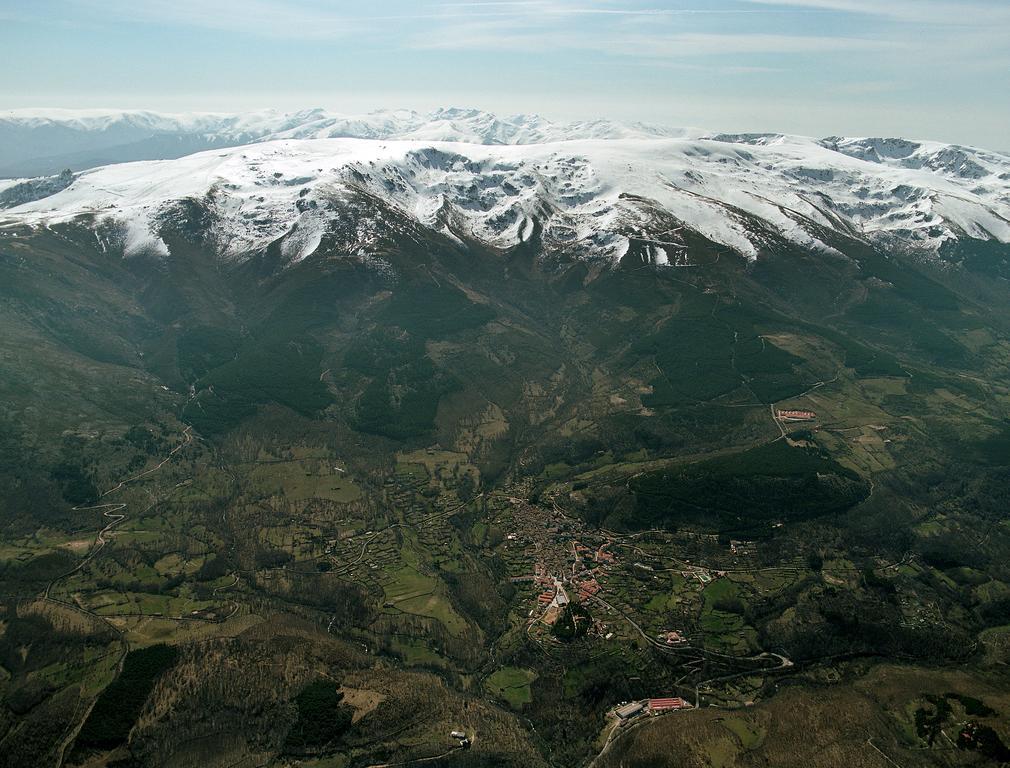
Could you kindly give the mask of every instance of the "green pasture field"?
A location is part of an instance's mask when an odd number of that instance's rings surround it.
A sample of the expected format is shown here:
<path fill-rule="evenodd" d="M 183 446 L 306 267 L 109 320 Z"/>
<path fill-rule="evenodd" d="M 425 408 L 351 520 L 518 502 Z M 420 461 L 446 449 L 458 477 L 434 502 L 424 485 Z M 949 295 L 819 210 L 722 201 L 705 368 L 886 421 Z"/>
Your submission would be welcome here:
<path fill-rule="evenodd" d="M 537 677 L 536 673 L 529 670 L 512 667 L 504 667 L 494 672 L 486 681 L 485 685 L 490 693 L 498 698 L 505 700 L 513 709 L 521 709 L 523 705 L 532 702 L 532 695 L 531 686 Z"/>

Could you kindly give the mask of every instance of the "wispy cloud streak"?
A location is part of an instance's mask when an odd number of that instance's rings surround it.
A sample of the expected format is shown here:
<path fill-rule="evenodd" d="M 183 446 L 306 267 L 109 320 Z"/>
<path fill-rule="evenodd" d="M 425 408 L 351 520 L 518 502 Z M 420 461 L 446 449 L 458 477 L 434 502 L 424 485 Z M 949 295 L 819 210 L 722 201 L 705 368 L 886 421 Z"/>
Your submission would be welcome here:
<path fill-rule="evenodd" d="M 984 26 L 995 24 L 1010 25 L 1010 4 L 1003 0 L 995 2 L 981 2 L 977 0 L 961 0 L 957 2 L 930 0 L 744 0 L 754 5 L 805 10 L 831 11 L 885 18 L 909 24 L 927 25 Z"/>

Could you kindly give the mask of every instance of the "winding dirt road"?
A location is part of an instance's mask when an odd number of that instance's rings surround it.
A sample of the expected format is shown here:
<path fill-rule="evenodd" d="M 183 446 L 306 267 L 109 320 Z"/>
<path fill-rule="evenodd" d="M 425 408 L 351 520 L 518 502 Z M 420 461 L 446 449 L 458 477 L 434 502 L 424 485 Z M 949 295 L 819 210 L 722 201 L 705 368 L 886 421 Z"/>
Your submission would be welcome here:
<path fill-rule="evenodd" d="M 55 585 L 80 571 L 98 555 L 107 543 L 106 535 L 127 517 L 123 512 L 129 506 L 124 503 L 112 503 L 110 504 L 101 504 L 84 507 L 75 506 L 72 511 L 86 511 L 103 510 L 103 516 L 111 521 L 98 532 L 94 545 L 86 557 L 73 569 L 49 582 L 43 594 L 43 599 L 51 600 L 51 590 Z M 183 440 L 157 465 L 136 475 L 126 478 L 113 487 L 103 492 L 98 499 L 102 499 L 121 490 L 126 486 L 158 471 L 174 457 L 176 453 L 192 442 L 192 428 L 188 425 L 183 431 Z M 158 501 L 154 500 L 146 509 L 152 508 Z"/>

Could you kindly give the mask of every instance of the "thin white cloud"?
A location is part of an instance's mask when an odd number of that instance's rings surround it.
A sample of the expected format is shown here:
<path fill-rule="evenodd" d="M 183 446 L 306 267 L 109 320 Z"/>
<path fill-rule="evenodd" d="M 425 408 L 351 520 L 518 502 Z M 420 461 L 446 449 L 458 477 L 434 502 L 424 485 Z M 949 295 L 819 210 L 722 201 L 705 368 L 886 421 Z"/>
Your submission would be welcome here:
<path fill-rule="evenodd" d="M 839 51 L 866 51 L 887 47 L 877 40 L 825 35 L 800 35 L 757 33 L 719 33 L 687 32 L 685 28 L 697 29 L 699 24 L 686 22 L 687 17 L 715 17 L 789 14 L 797 10 L 766 8 L 719 7 L 716 3 L 704 8 L 631 7 L 617 3 L 586 0 L 458 0 L 439 4 L 447 13 L 434 28 L 414 32 L 407 44 L 415 50 L 440 50 L 526 52 L 565 50 L 601 52 L 624 58 L 654 60 L 726 55 L 827 53 Z M 739 71 L 755 71 L 752 66 L 737 64 Z M 584 22 L 576 22 L 576 17 L 586 17 Z M 815 9 L 800 12 L 822 13 Z"/>
<path fill-rule="evenodd" d="M 487 11 L 478 13 L 461 8 L 454 12 L 446 6 L 426 6 L 418 3 L 416 11 L 382 14 L 371 8 L 364 12 L 339 3 L 301 2 L 294 0 L 68 0 L 74 4 L 100 13 L 100 18 L 110 21 L 121 20 L 203 28 L 275 38 L 321 40 L 389 31 L 383 26 L 391 22 L 427 21 L 436 22 L 475 18 L 506 19 L 533 13 L 552 13 L 557 10 L 552 3 L 536 0 L 510 7 L 489 6 Z"/>
<path fill-rule="evenodd" d="M 631 8 L 618 5 L 596 6 L 576 5 L 545 0 L 489 0 L 485 2 L 459 2 L 441 3 L 439 7 L 449 10 L 458 11 L 462 9 L 478 10 L 485 9 L 509 10 L 518 14 L 529 14 L 533 12 L 540 17 L 549 16 L 595 16 L 638 17 L 719 16 L 773 15 L 794 12 L 795 10 L 764 8 L 723 8 L 713 7 L 687 8 Z"/>
<path fill-rule="evenodd" d="M 516 20 L 532 25 L 557 23 L 567 18 L 672 19 L 679 17 L 718 17 L 776 15 L 797 11 L 769 8 L 722 8 L 714 6 L 689 8 L 629 7 L 618 2 L 595 3 L 591 0 L 497 0 L 432 3 L 418 2 L 409 11 L 380 13 L 381 5 L 362 8 L 336 2 L 297 2 L 293 0 L 65 0 L 70 4 L 94 13 L 95 23 L 111 23 L 117 20 L 187 26 L 268 37 L 314 40 L 345 37 L 349 35 L 384 32 L 383 23 L 421 21 L 436 25 L 440 23 L 494 21 L 504 24 Z"/>
<path fill-rule="evenodd" d="M 773 34 L 717 34 L 688 33 L 623 36 L 617 39 L 614 52 L 625 50 L 640 56 L 671 57 L 687 57 L 720 55 L 793 54 L 826 53 L 888 50 L 894 47 L 894 43 L 890 41 L 850 37 L 777 35 Z"/>
<path fill-rule="evenodd" d="M 1010 24 L 1010 4 L 1003 0 L 988 2 L 976 0 L 960 0 L 956 3 L 945 0 L 744 0 L 754 5 L 787 7 L 796 9 L 845 12 L 886 18 L 907 23 L 920 24 L 947 24 L 959 26 L 985 26 L 993 24 Z"/>
<path fill-rule="evenodd" d="M 640 32 L 616 31 L 603 35 L 574 36 L 559 30 L 530 29 L 516 22 L 508 23 L 473 22 L 456 24 L 437 37 L 418 37 L 413 44 L 416 49 L 526 51 L 567 49 L 605 52 L 615 56 L 648 59 L 676 59 L 717 56 L 774 54 L 779 55 L 893 50 L 897 44 L 891 41 L 856 37 L 808 36 L 765 34 L 743 34 Z M 743 66 L 739 71 L 756 68 Z"/>
<path fill-rule="evenodd" d="M 960 67 L 991 71 L 994 61 L 1006 59 L 1007 43 L 999 41 L 1010 25 L 1010 0 L 966 0 L 956 3 L 946 0 L 743 0 L 748 6 L 721 6 L 715 1 L 705 7 L 684 8 L 638 6 L 611 0 L 468 0 L 363 5 L 325 0 L 63 0 L 87 11 L 88 22 L 99 27 L 123 21 L 208 29 L 254 37 L 313 41 L 352 40 L 359 47 L 374 45 L 412 50 L 447 50 L 499 52 L 547 52 L 558 49 L 605 54 L 630 61 L 686 61 L 694 58 L 765 57 L 757 61 L 726 61 L 724 65 L 753 69 L 770 63 L 768 57 L 803 56 L 862 52 L 882 57 L 891 52 L 918 50 L 923 63 L 959 60 Z M 721 23 L 719 18 L 836 13 L 868 14 L 887 21 L 951 26 L 931 26 L 929 39 L 891 24 L 868 25 L 868 31 L 834 35 L 829 27 L 801 34 L 792 24 L 762 24 L 760 33 L 752 23 Z"/>
<path fill-rule="evenodd" d="M 358 25 L 345 15 L 312 8 L 280 0 L 162 0 L 72 0 L 79 5 L 90 7 L 101 13 L 103 18 L 186 26 L 274 37 L 288 37 L 306 39 L 322 39 L 342 37 L 354 32 Z"/>

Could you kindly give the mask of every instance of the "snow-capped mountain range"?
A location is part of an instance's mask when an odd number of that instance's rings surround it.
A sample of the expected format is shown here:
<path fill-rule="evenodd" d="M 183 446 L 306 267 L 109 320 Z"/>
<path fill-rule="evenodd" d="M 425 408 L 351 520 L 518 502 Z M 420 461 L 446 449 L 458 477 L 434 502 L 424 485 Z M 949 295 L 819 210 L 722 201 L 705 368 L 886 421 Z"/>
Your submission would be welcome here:
<path fill-rule="evenodd" d="M 138 160 L 169 159 L 202 150 L 279 139 L 340 138 L 397 139 L 427 141 L 453 141 L 482 144 L 529 144 L 574 139 L 629 138 L 655 136 L 680 136 L 687 132 L 640 124 L 620 124 L 603 120 L 558 125 L 533 114 L 502 117 L 476 109 L 443 108 L 426 114 L 408 110 L 384 110 L 358 115 L 343 115 L 316 108 L 288 113 L 268 110 L 246 113 L 189 113 L 175 114 L 144 111 L 99 110 L 14 110 L 0 113 L 0 177 L 35 176 L 70 168 L 75 171 L 109 163 Z"/>
<path fill-rule="evenodd" d="M 120 131 L 125 124 L 156 130 L 189 130 L 223 146 L 174 159 L 108 165 L 73 174 L 0 183 L 0 223 L 37 226 L 80 219 L 105 232 L 120 231 L 126 255 L 145 250 L 168 254 L 159 229 L 174 205 L 183 200 L 199 200 L 210 214 L 213 239 L 224 257 L 242 258 L 277 241 L 292 263 L 307 258 L 325 241 L 329 250 L 364 259 L 388 222 L 362 199 L 448 236 L 506 250 L 537 236 L 546 251 L 563 250 L 578 257 L 617 262 L 637 240 L 655 264 L 691 263 L 683 236 L 686 228 L 753 260 L 772 237 L 781 237 L 806 248 L 831 253 L 829 232 L 888 246 L 937 254 L 946 242 L 964 238 L 1010 243 L 1010 157 L 994 152 L 926 141 L 842 138 L 817 139 L 773 134 L 731 135 L 600 122 L 559 125 L 534 116 L 499 118 L 481 111 L 453 109 L 422 116 L 412 112 L 383 112 L 344 118 L 318 110 L 289 114 L 163 116 L 152 113 L 21 113 L 0 123 L 0 137 L 14 123 L 20 131 L 75 125 L 80 133 Z"/>

